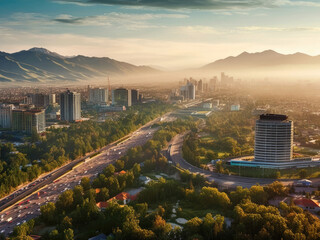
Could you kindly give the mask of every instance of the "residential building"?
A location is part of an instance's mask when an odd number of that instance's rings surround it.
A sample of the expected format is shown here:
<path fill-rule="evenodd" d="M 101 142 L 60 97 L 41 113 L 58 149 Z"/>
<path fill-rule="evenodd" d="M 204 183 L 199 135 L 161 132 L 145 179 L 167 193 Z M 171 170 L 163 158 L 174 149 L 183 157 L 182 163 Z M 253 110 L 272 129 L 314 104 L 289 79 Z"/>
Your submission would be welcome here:
<path fill-rule="evenodd" d="M 294 199 L 294 204 L 303 209 L 306 210 L 317 212 L 320 210 L 320 208 L 318 203 L 312 199 L 302 198 L 297 198 L 299 199 Z"/>

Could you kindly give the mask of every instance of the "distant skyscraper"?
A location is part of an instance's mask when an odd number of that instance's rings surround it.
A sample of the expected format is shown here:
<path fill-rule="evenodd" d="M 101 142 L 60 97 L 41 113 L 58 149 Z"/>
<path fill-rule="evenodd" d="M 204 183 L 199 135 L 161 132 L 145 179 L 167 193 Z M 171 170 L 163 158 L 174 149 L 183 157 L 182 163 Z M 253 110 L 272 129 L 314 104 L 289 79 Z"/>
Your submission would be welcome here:
<path fill-rule="evenodd" d="M 190 99 L 188 100 L 194 100 L 195 98 L 195 85 L 189 82 L 188 81 L 187 85 L 180 87 L 180 95 L 184 97 L 184 100 Z"/>
<path fill-rule="evenodd" d="M 203 90 L 203 81 L 200 79 L 198 82 L 198 88 L 197 88 L 199 92 L 203 92 L 204 88 Z"/>
<path fill-rule="evenodd" d="M 139 90 L 132 89 L 131 92 L 132 105 L 137 104 L 139 101 Z"/>
<path fill-rule="evenodd" d="M 11 128 L 12 115 L 12 111 L 14 108 L 15 107 L 11 104 L 7 105 L 0 105 L 0 128 Z"/>
<path fill-rule="evenodd" d="M 119 88 L 112 91 L 112 104 L 115 106 L 125 106 L 127 107 L 132 105 L 132 99 L 131 90 L 130 90 L 123 88 Z"/>
<path fill-rule="evenodd" d="M 255 140 L 255 149 L 254 153 L 255 157 L 255 162 L 260 162 L 279 163 L 288 161 L 292 160 L 293 150 L 293 122 L 286 119 L 289 118 L 285 115 L 268 114 L 260 115 L 260 119 L 256 121 Z"/>
<path fill-rule="evenodd" d="M 194 100 L 196 97 L 195 89 L 195 85 L 191 83 L 189 83 L 188 85 L 187 83 L 188 95 L 189 99 Z"/>
<path fill-rule="evenodd" d="M 210 91 L 215 91 L 213 92 L 217 91 L 217 87 L 218 81 L 217 77 L 213 77 L 215 78 L 210 79 L 209 86 Z"/>
<path fill-rule="evenodd" d="M 65 121 L 69 121 L 69 122 L 81 120 L 81 102 L 80 93 L 72 92 L 68 90 L 65 92 L 60 94 L 60 104 L 61 120 Z"/>
<path fill-rule="evenodd" d="M 104 88 L 89 88 L 89 102 L 95 104 L 102 105 L 106 105 L 108 101 L 108 90 Z"/>

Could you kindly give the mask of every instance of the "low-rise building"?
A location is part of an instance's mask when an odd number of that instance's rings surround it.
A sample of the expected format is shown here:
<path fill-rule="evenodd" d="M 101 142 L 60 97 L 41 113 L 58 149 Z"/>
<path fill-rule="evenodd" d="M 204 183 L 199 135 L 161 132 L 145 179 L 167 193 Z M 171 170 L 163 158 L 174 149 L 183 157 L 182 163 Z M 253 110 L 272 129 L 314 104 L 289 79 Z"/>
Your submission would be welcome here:
<path fill-rule="evenodd" d="M 300 207 L 305 210 L 315 211 L 316 212 L 320 210 L 319 204 L 315 201 L 312 199 L 303 198 L 299 198 L 294 200 L 294 204 L 298 206 L 299 207 Z"/>

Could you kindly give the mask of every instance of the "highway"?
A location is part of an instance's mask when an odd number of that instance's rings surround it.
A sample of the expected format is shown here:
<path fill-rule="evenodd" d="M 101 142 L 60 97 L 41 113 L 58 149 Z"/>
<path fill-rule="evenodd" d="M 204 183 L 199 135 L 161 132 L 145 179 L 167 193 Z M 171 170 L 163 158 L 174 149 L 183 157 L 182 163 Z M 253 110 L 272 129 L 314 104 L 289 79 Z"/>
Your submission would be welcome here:
<path fill-rule="evenodd" d="M 85 157 L 86 161 L 83 158 L 76 161 L 80 164 L 69 171 L 70 165 L 65 172 L 62 174 L 61 169 L 65 169 L 65 166 L 55 171 L 59 171 L 61 177 L 57 179 L 57 175 L 54 173 L 50 173 L 42 178 L 37 180 L 30 185 L 41 183 L 41 189 L 34 192 L 21 202 L 29 201 L 19 205 L 21 201 L 2 211 L 0 217 L 0 233 L 7 235 L 12 231 L 14 227 L 39 215 L 40 215 L 40 206 L 41 206 L 49 202 L 55 202 L 60 194 L 68 189 L 72 189 L 77 185 L 79 185 L 82 178 L 84 177 L 95 178 L 108 164 L 113 163 L 127 152 L 127 150 L 133 147 L 144 145 L 148 140 L 152 139 L 154 132 L 159 128 L 150 128 L 155 123 L 161 119 L 157 118 L 127 136 L 127 139 L 119 143 L 113 143 L 100 150 L 100 154 L 92 158 Z M 171 121 L 176 119 L 167 114 L 161 117 L 162 121 Z"/>
<path fill-rule="evenodd" d="M 254 185 L 258 184 L 263 185 L 269 184 L 275 181 L 279 181 L 286 185 L 290 185 L 297 182 L 299 180 L 281 180 L 261 178 L 253 178 L 230 175 L 226 175 L 212 172 L 202 169 L 192 165 L 185 160 L 182 156 L 182 149 L 183 141 L 184 137 L 188 132 L 181 134 L 177 135 L 173 138 L 169 144 L 170 148 L 169 149 L 169 153 L 172 163 L 179 164 L 181 168 L 186 169 L 193 173 L 200 173 L 210 181 L 213 181 L 218 184 L 219 187 L 223 189 L 227 189 L 231 188 L 232 189 L 236 188 L 236 186 L 240 186 L 244 187 L 249 188 Z M 319 182 L 319 178 L 312 181 L 314 184 Z"/>

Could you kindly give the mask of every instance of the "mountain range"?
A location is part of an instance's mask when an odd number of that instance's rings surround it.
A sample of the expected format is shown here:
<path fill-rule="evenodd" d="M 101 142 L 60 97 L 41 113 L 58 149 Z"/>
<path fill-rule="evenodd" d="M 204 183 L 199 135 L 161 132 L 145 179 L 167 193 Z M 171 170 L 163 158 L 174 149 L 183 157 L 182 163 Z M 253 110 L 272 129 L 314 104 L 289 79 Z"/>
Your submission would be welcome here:
<path fill-rule="evenodd" d="M 99 58 L 97 57 L 89 57 L 80 55 L 71 57 L 63 56 L 43 48 L 31 48 L 31 49 L 13 53 L 0 52 L 0 82 L 41 82 L 45 83 L 66 82 L 89 80 L 96 78 L 105 78 L 108 76 L 129 76 L 138 75 L 159 74 L 163 71 L 147 66 L 138 66 L 124 62 L 122 62 L 106 57 Z M 262 52 L 252 53 L 244 52 L 237 56 L 228 57 L 208 64 L 200 68 L 191 70 L 187 70 L 180 74 L 193 71 L 197 71 L 198 73 L 228 71 L 235 73 L 240 72 L 260 71 L 264 73 L 269 73 L 275 70 L 284 72 L 309 69 L 314 69 L 318 72 L 320 65 L 320 56 L 311 56 L 301 53 L 290 54 L 288 55 L 278 53 L 272 50 L 267 50 Z"/>
<path fill-rule="evenodd" d="M 72 57 L 66 57 L 42 48 L 32 48 L 30 49 L 10 54 L 5 52 L 0 52 L 0 82 L 35 82 L 76 81 L 85 80 L 97 77 L 104 77 L 117 75 L 140 74 L 151 74 L 159 71 L 147 66 L 138 66 L 124 62 L 117 61 L 106 57 L 101 58 L 95 57 L 88 57 L 79 55 Z"/>
<path fill-rule="evenodd" d="M 287 68 L 288 66 L 296 68 L 297 67 L 307 66 L 311 67 L 316 66 L 320 66 L 320 56 L 310 56 L 306 54 L 301 53 L 289 54 L 287 55 L 278 53 L 272 50 L 267 50 L 262 52 L 252 53 L 244 52 L 239 55 L 235 57 L 232 56 L 207 64 L 200 69 L 205 70 L 215 70 L 219 71 L 240 70 L 253 70 L 269 68 L 280 67 Z"/>

